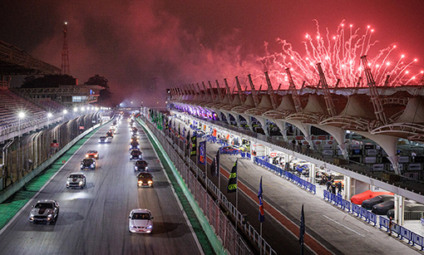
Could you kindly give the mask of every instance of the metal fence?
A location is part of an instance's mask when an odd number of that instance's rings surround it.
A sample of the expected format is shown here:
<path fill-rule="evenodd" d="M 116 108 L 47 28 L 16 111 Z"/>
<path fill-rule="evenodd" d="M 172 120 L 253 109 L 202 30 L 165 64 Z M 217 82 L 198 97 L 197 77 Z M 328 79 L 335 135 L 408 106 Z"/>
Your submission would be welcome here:
<path fill-rule="evenodd" d="M 391 227 L 388 221 L 390 220 L 386 217 L 381 215 L 377 216 L 377 215 L 363 208 L 344 199 L 339 195 L 334 194 L 324 190 L 323 197 L 324 195 L 324 200 L 330 203 L 344 211 L 364 220 L 366 222 L 389 232 L 391 228 L 392 232 L 394 232 L 400 240 L 405 240 L 409 244 L 413 246 L 417 245 L 421 247 L 422 251 L 424 248 L 424 238 L 418 234 L 415 233 L 393 222 Z"/>
<path fill-rule="evenodd" d="M 214 228 L 215 234 L 220 238 L 224 248 L 231 254 L 254 254 L 247 243 L 243 240 L 242 236 L 238 233 L 236 228 L 224 212 L 220 210 L 220 205 L 228 211 L 230 216 L 238 222 L 238 227 L 244 232 L 247 237 L 257 248 L 259 253 L 272 255 L 277 254 L 272 248 L 262 237 L 250 223 L 242 224 L 243 216 L 210 179 L 206 178 L 204 170 L 200 169 L 193 161 L 185 157 L 183 151 L 173 142 L 171 138 L 167 137 L 153 125 L 144 119 L 151 130 L 167 152 L 189 189 L 194 196 L 199 206 L 208 220 L 210 225 Z M 206 185 L 205 188 L 199 180 L 203 180 Z M 209 195 L 207 191 L 213 194 L 214 196 Z"/>

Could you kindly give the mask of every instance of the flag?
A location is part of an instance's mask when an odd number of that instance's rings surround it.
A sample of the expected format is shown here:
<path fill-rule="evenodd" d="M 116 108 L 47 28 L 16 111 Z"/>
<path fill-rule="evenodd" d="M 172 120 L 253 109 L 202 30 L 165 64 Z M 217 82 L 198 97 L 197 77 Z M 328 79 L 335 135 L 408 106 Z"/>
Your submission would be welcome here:
<path fill-rule="evenodd" d="M 299 242 L 302 246 L 304 243 L 305 226 L 304 209 L 304 205 L 302 204 L 300 224 L 300 229 Z"/>
<path fill-rule="evenodd" d="M 219 150 L 217 150 L 216 156 L 214 158 L 211 165 L 211 175 L 214 176 L 219 176 L 219 166 L 220 168 L 219 161 L 219 156 L 220 158 Z"/>
<path fill-rule="evenodd" d="M 191 138 L 191 149 L 190 156 L 196 156 L 197 154 L 197 138 L 195 132 Z"/>
<path fill-rule="evenodd" d="M 191 141 L 190 135 L 190 131 L 188 131 L 186 139 L 186 144 L 187 142 L 186 146 L 186 150 L 185 151 L 187 157 L 187 154 L 190 154 L 190 139 Z"/>
<path fill-rule="evenodd" d="M 227 193 L 234 192 L 237 190 L 237 160 L 236 160 L 234 165 L 231 171 L 229 178 L 228 186 L 227 187 Z"/>
<path fill-rule="evenodd" d="M 206 162 L 206 141 L 201 141 L 203 142 L 199 142 L 199 160 L 198 158 L 199 163 L 204 165 Z"/>
<path fill-rule="evenodd" d="M 263 195 L 262 182 L 262 178 L 261 176 L 260 182 L 258 194 L 259 204 L 259 220 L 260 222 L 264 222 L 265 219 L 264 216 L 263 201 L 262 203 Z"/>

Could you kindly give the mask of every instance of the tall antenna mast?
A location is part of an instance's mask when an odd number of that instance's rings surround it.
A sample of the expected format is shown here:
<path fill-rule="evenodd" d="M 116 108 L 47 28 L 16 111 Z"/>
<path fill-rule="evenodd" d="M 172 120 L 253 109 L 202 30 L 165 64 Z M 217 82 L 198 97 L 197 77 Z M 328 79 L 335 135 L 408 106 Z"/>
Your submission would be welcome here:
<path fill-rule="evenodd" d="M 61 70 L 62 74 L 70 74 L 69 57 L 68 45 L 67 40 L 67 27 L 68 23 L 69 22 L 65 21 L 63 27 L 63 33 L 64 37 L 62 53 L 62 59 Z"/>

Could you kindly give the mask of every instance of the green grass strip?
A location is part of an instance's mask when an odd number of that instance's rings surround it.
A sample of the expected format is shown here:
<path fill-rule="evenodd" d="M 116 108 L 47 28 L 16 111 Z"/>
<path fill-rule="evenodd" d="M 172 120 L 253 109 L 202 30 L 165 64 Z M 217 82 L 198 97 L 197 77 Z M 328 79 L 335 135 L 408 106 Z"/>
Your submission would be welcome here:
<path fill-rule="evenodd" d="M 63 161 L 68 161 L 71 156 L 101 127 L 99 126 L 81 139 L 53 163 L 45 170 L 38 175 L 29 182 L 20 190 L 4 202 L 0 204 L 0 230 L 17 214 L 20 209 L 24 207 L 27 202 L 34 197 L 34 196 L 60 168 L 64 165 Z"/>
<path fill-rule="evenodd" d="M 205 254 L 217 254 L 214 249 L 220 250 L 222 254 L 224 249 L 213 232 L 206 218 L 203 214 L 202 220 L 207 223 L 208 227 L 206 231 L 209 231 L 209 238 L 205 231 L 205 227 L 206 223 L 202 225 L 190 203 L 189 198 L 185 194 L 183 189 L 184 187 L 188 193 L 189 191 L 185 186 L 179 185 L 178 181 L 173 173 L 176 173 L 182 182 L 182 178 L 176 170 L 175 166 L 173 164 L 171 160 L 165 158 L 165 152 L 162 147 L 159 147 L 155 140 L 152 138 L 153 134 L 150 133 L 150 130 L 147 130 L 144 123 L 140 120 L 138 120 L 148 136 L 163 165 L 168 176 L 182 206 L 190 222 L 202 248 Z M 215 236 L 215 247 L 212 246 L 209 239 L 211 235 Z M 191 195 L 190 199 L 194 201 L 197 204 Z M 200 207 L 196 210 L 201 213 Z M 171 171 L 173 167 L 175 171 Z M 221 246 L 218 249 L 217 246 Z"/>

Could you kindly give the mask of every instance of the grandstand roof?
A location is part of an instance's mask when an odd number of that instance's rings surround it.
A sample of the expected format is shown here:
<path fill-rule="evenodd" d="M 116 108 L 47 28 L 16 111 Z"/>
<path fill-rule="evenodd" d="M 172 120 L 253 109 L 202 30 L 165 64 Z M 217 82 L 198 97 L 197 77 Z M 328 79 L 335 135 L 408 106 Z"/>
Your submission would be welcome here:
<path fill-rule="evenodd" d="M 14 46 L 0 40 L 0 75 L 19 75 L 42 74 L 59 74 L 61 70 L 54 66 L 46 63 L 33 57 L 26 52 Z"/>

